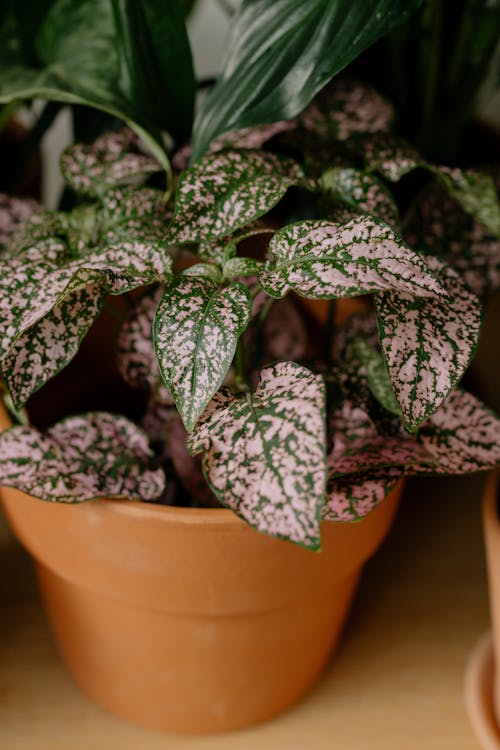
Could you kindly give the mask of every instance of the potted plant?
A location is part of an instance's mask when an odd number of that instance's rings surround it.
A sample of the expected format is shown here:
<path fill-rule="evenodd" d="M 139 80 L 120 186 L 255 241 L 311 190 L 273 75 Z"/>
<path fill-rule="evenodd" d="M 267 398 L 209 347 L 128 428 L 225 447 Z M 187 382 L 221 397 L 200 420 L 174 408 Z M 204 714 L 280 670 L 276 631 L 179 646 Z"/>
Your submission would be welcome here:
<path fill-rule="evenodd" d="M 420 217 L 436 189 L 451 197 L 453 209 L 488 237 L 500 231 L 500 209 L 490 176 L 431 164 L 393 134 L 393 110 L 377 93 L 349 80 L 338 80 L 299 115 L 299 111 L 338 69 L 404 14 L 397 2 L 386 17 L 355 2 L 347 13 L 352 26 L 335 45 L 321 41 L 332 56 L 293 101 L 289 119 L 250 129 L 253 97 L 241 90 L 245 66 L 230 61 L 197 117 L 191 159 L 180 134 L 170 160 L 148 113 L 156 92 L 140 86 L 143 60 L 131 30 L 141 28 L 154 51 L 161 49 L 161 26 L 151 3 L 139 18 L 113 5 L 123 78 L 132 102 L 138 90 L 150 100 L 125 118 L 146 141 L 146 150 L 130 130 L 101 137 L 93 146 L 75 145 L 62 156 L 62 174 L 83 202 L 70 212 L 35 212 L 21 225 L 5 222 L 0 312 L 4 320 L 0 365 L 10 419 L 19 423 L 0 436 L 0 471 L 4 506 L 17 534 L 36 559 L 46 605 L 64 657 L 77 682 L 105 706 L 136 721 L 181 731 L 213 731 L 234 728 L 272 716 L 299 698 L 316 679 L 339 636 L 361 566 L 387 532 L 404 475 L 485 470 L 497 465 L 499 420 L 475 398 L 457 387 L 479 339 L 482 294 L 493 258 L 476 242 L 470 268 L 462 253 L 440 251 L 419 239 Z M 105 390 L 109 371 L 103 347 L 85 363 L 74 356 L 104 305 L 117 315 L 116 298 L 132 308 L 118 335 L 119 368 L 135 392 L 142 429 L 129 418 L 136 407 L 127 401 L 122 415 L 91 404 L 89 412 L 31 424 L 23 407 L 32 394 L 28 415 L 90 385 L 98 402 L 112 403 L 114 386 Z M 307 335 L 294 297 L 328 302 L 326 331 Z M 245 3 L 235 22 L 235 40 L 242 40 L 251 19 L 256 26 L 250 38 L 259 49 L 263 9 L 272 14 L 271 3 Z M 339 324 L 333 301 L 370 295 L 375 308 Z M 57 66 L 43 73 L 43 92 L 51 98 L 78 96 L 57 76 Z M 242 102 L 233 115 L 218 107 L 223 83 Z M 58 14 L 51 10 L 47 49 L 56 57 L 64 45 L 51 26 Z M 24 97 L 40 93 L 40 76 L 24 70 Z M 409 211 L 404 176 L 416 176 L 420 195 Z M 289 50 L 275 49 L 281 75 L 266 82 L 285 81 Z M 302 9 L 292 29 L 303 40 L 308 28 Z M 329 3 L 329 30 L 336 30 L 336 3 Z M 258 238 L 265 254 L 253 249 Z"/>

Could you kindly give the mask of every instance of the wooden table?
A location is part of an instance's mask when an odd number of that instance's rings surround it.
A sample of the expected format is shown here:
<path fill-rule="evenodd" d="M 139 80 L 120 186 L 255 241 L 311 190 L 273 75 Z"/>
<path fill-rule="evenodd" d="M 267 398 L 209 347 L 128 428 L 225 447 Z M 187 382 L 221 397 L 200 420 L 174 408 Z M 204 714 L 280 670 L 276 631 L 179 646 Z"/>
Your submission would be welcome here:
<path fill-rule="evenodd" d="M 278 719 L 247 731 L 204 738 L 167 735 L 141 728 L 116 719 L 91 703 L 71 682 L 57 657 L 40 605 L 27 557 L 0 521 L 0 749 L 5 750 L 241 750 L 420 750 L 479 750 L 463 707 L 463 672 L 470 649 L 489 624 L 480 517 L 482 476 L 458 479 L 421 480 L 409 486 L 395 526 L 387 543 L 367 566 L 343 643 L 319 685 L 302 703 Z"/>

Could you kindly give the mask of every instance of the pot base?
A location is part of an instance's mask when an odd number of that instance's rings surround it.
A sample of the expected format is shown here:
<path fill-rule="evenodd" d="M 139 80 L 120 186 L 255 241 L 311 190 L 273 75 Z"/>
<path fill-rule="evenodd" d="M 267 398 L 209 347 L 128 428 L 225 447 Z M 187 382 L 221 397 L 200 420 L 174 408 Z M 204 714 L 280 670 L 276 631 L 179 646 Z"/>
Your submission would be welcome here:
<path fill-rule="evenodd" d="M 494 670 L 494 658 L 491 634 L 488 632 L 478 641 L 469 658 L 465 678 L 465 697 L 468 714 L 477 738 L 484 750 L 500 750 L 500 729 L 496 723 L 493 702 Z"/>
<path fill-rule="evenodd" d="M 183 733 L 208 733 L 234 730 L 272 718 L 300 700 L 318 679 L 337 644 L 357 585 L 358 572 L 351 574 L 327 591 L 283 609 L 254 613 L 249 624 L 247 616 L 184 616 L 134 607 L 82 588 L 61 578 L 38 563 L 36 568 L 46 610 L 62 657 L 77 685 L 92 699 L 118 716 L 149 727 Z"/>

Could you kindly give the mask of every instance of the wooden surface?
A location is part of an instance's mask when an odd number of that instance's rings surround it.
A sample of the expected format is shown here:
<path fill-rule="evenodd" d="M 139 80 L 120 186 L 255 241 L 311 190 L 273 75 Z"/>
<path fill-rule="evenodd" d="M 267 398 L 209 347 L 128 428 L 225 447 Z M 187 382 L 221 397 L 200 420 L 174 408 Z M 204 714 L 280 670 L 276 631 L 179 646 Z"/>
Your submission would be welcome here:
<path fill-rule="evenodd" d="M 0 749 L 5 750 L 232 750 L 367 750 L 479 750 L 463 706 L 463 673 L 468 653 L 489 623 L 480 518 L 482 477 L 440 480 L 421 480 L 408 487 L 402 509 L 388 541 L 366 568 L 357 600 L 340 648 L 319 685 L 302 703 L 272 722 L 238 733 L 205 738 L 167 735 L 137 727 L 110 716 L 83 696 L 69 679 L 57 657 L 41 608 L 27 557 L 0 520 Z"/>

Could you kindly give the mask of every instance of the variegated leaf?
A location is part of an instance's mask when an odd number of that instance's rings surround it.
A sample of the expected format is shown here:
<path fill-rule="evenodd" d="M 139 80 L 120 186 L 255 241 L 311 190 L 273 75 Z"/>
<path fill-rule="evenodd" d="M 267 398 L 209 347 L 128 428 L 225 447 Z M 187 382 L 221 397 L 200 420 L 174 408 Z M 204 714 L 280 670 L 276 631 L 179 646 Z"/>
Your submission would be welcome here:
<path fill-rule="evenodd" d="M 144 257 L 142 246 L 131 242 L 96 250 L 77 260 L 68 259 L 65 243 L 55 239 L 40 243 L 5 261 L 0 276 L 0 288 L 6 291 L 0 299 L 0 322 L 3 332 L 0 342 L 0 362 L 4 376 L 16 407 L 21 406 L 31 393 L 70 361 L 76 352 L 79 344 L 99 310 L 105 293 L 120 294 L 153 281 L 170 279 L 171 260 L 161 250 L 151 251 Z"/>
<path fill-rule="evenodd" d="M 191 431 L 199 417 L 221 385 L 231 364 L 238 339 L 248 324 L 251 313 L 251 301 L 248 287 L 235 281 L 222 289 L 208 278 L 179 276 L 166 290 L 157 308 L 154 324 L 154 335 L 155 349 L 161 372 L 173 396 L 186 428 Z"/>
<path fill-rule="evenodd" d="M 126 321 L 121 327 L 117 341 L 117 363 L 119 371 L 126 382 L 133 386 L 148 387 L 152 393 L 155 403 L 166 406 L 174 404 L 173 398 L 161 375 L 154 349 L 153 338 L 153 322 L 156 309 L 164 291 L 161 286 L 140 298 Z"/>
<path fill-rule="evenodd" d="M 154 500 L 162 493 L 165 483 L 165 476 L 162 470 L 152 468 L 153 456 L 144 433 L 132 423 L 123 417 L 100 412 L 70 417 L 58 423 L 43 434 L 33 427 L 17 426 L 0 434 L 0 483 L 4 486 L 11 486 L 40 499 L 58 502 L 74 503 L 104 497 L 114 497 L 128 499 Z"/>
<path fill-rule="evenodd" d="M 61 170 L 65 180 L 76 192 L 97 197 L 111 187 L 132 182 L 135 183 L 162 169 L 156 160 L 150 156 L 140 152 L 137 138 L 131 130 L 124 129 L 118 132 L 107 133 L 101 136 L 91 145 L 80 143 L 68 147 L 61 156 Z"/>
<path fill-rule="evenodd" d="M 323 138 L 335 138 L 342 141 L 357 133 L 374 133 L 387 130 L 392 124 L 394 117 L 394 111 L 390 103 L 381 96 L 376 90 L 361 82 L 346 78 L 337 79 L 318 96 L 306 109 L 298 119 L 300 125 L 309 131 Z"/>
<path fill-rule="evenodd" d="M 329 521 L 355 522 L 364 518 L 379 505 L 395 488 L 399 479 L 403 476 L 403 471 L 397 467 L 376 470 L 354 475 L 347 475 L 334 480 L 329 484 L 326 503 L 323 509 L 323 519 Z"/>
<path fill-rule="evenodd" d="M 419 167 L 424 167 L 425 163 L 420 154 L 407 142 L 390 133 L 381 132 L 373 135 L 363 136 L 359 141 L 363 154 L 366 168 L 371 171 L 377 172 L 389 181 L 396 182 L 408 173 Z"/>
<path fill-rule="evenodd" d="M 169 456 L 176 474 L 189 496 L 189 502 L 191 506 L 200 507 L 206 507 L 221 506 L 208 485 L 203 473 L 200 456 L 192 456 L 188 451 L 186 445 L 187 433 L 181 421 L 178 417 L 169 422 L 167 433 L 168 449 Z"/>
<path fill-rule="evenodd" d="M 101 310 L 105 296 L 99 286 L 88 286 L 73 292 L 59 302 L 41 318 L 23 330 L 21 325 L 18 329 L 18 334 L 10 349 L 1 359 L 2 375 L 16 408 L 20 409 L 30 396 L 40 389 L 47 381 L 59 373 L 75 356 L 83 339 Z"/>
<path fill-rule="evenodd" d="M 100 231 L 104 243 L 114 243 L 118 241 L 131 242 L 137 242 L 145 246 L 168 247 L 168 243 L 164 242 L 165 234 L 172 217 L 172 209 L 165 203 L 163 191 L 150 188 L 138 188 L 131 186 L 111 188 L 102 199 L 102 225 Z"/>
<path fill-rule="evenodd" d="M 408 473 L 466 474 L 473 472 L 490 470 L 500 465 L 500 418 L 469 393 L 458 389 L 452 392 L 448 398 L 428 421 L 423 424 L 418 434 L 418 438 L 429 454 L 433 455 L 436 465 L 432 468 L 422 464 Z"/>
<path fill-rule="evenodd" d="M 491 176 L 486 174 L 470 170 L 465 171 L 456 168 L 438 167 L 432 170 L 451 194 L 468 214 L 481 223 L 496 237 L 500 239 L 500 203 L 495 184 Z"/>
<path fill-rule="evenodd" d="M 465 213 L 459 204 L 440 185 L 434 184 L 430 189 L 422 193 L 405 219 L 405 235 L 410 245 L 424 252 L 444 257 L 457 270 L 473 292 L 481 296 L 500 288 L 500 240 L 495 237 L 481 224 Z"/>
<path fill-rule="evenodd" d="M 35 200 L 28 198 L 16 198 L 0 192 L 0 249 L 9 244 L 11 239 L 21 226 L 25 224 L 32 214 L 42 211 L 41 207 Z"/>
<path fill-rule="evenodd" d="M 428 300 L 397 291 L 376 295 L 375 300 L 380 342 L 391 378 L 395 394 L 402 411 L 406 426 L 412 432 L 419 424 L 435 412 L 464 374 L 478 342 L 481 324 L 481 306 L 479 300 L 469 289 L 454 269 L 436 258 L 429 257 L 428 262 L 450 294 L 451 301 L 442 303 L 438 300 Z"/>
<path fill-rule="evenodd" d="M 268 252 L 268 260 L 264 269 L 259 275 L 259 281 L 267 293 L 279 299 L 291 289 L 308 298 L 324 298 L 349 297 L 382 290 L 395 289 L 424 297 L 447 296 L 445 292 L 433 273 L 421 257 L 411 250 L 393 229 L 373 217 L 365 216 L 340 225 L 325 221 L 303 221 L 288 225 L 276 233 L 271 240 Z"/>
<path fill-rule="evenodd" d="M 320 547 L 320 525 L 326 482 L 325 448 L 325 392 L 322 379 L 294 362 L 283 362 L 261 371 L 259 384 L 255 392 L 236 397 L 227 391 L 220 391 L 211 402 L 188 440 L 188 449 L 195 454 L 204 451 L 203 464 L 204 470 L 212 488 L 222 503 L 233 510 L 246 521 L 260 531 L 315 549 Z"/>
<path fill-rule="evenodd" d="M 256 276 L 263 263 L 262 261 L 243 257 L 232 257 L 223 265 L 223 273 L 226 278 L 234 278 L 248 276 Z"/>
<path fill-rule="evenodd" d="M 328 191 L 333 198 L 345 204 L 359 213 L 365 213 L 377 216 L 389 225 L 397 225 L 399 216 L 398 208 L 392 196 L 383 183 L 373 176 L 356 169 L 336 167 L 328 170 L 322 174 L 320 182 L 324 190 Z"/>
<path fill-rule="evenodd" d="M 269 211 L 283 196 L 289 187 L 298 183 L 303 177 L 301 167 L 290 159 L 266 152 L 229 150 L 206 155 L 189 170 L 181 175 L 178 185 L 173 222 L 168 234 L 169 239 L 176 242 L 193 242 L 225 236 Z"/>

